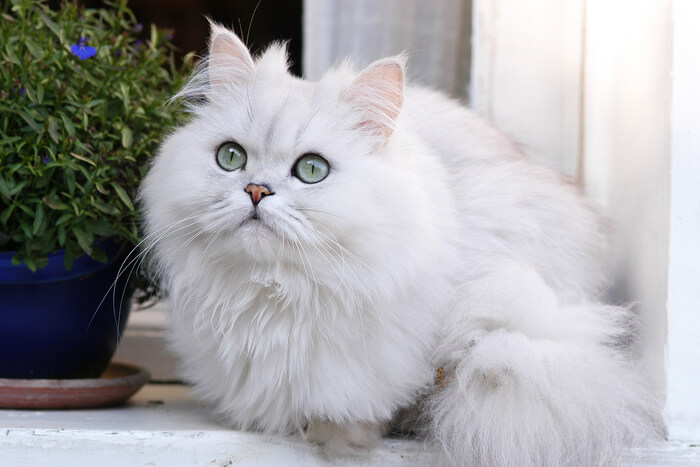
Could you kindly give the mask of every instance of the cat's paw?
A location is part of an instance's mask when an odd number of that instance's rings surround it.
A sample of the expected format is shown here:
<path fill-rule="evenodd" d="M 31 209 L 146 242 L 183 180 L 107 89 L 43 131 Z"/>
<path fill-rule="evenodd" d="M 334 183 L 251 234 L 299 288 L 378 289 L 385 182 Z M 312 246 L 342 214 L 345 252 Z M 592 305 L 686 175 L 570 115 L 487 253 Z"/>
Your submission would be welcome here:
<path fill-rule="evenodd" d="M 388 432 L 389 426 L 389 422 L 363 422 L 349 423 L 341 425 L 326 421 L 321 421 L 309 424 L 304 433 L 306 440 L 313 443 L 319 444 L 324 446 L 324 450 L 329 456 L 354 454 L 374 448 L 379 442 L 382 437 Z"/>

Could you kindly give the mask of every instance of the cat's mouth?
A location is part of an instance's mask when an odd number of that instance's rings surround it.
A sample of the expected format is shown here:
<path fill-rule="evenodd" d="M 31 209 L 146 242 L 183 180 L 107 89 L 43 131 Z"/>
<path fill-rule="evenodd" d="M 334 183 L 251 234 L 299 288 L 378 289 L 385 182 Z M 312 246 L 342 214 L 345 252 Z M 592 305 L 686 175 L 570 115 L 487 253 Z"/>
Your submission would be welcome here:
<path fill-rule="evenodd" d="M 261 214 L 255 209 L 250 215 L 243 220 L 239 226 L 239 228 L 246 227 L 256 229 L 263 229 L 271 231 L 273 230 L 271 226 L 266 222 Z"/>

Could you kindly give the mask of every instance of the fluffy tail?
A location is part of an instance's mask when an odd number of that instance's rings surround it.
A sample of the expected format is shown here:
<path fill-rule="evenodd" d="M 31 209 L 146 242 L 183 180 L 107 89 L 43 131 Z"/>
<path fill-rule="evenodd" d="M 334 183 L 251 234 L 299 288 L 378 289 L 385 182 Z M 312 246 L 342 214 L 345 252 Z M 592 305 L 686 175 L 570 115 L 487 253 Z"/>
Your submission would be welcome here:
<path fill-rule="evenodd" d="M 427 400 L 431 437 L 440 444 L 453 465 L 486 466 L 593 466 L 613 463 L 624 447 L 661 439 L 665 433 L 659 400 L 651 384 L 640 376 L 625 348 L 629 347 L 631 315 L 625 308 L 593 305 L 561 306 L 555 295 L 532 269 L 517 266 L 506 268 L 465 286 L 456 296 L 452 311 L 445 324 L 445 336 L 438 355 L 445 368 L 445 382 Z"/>

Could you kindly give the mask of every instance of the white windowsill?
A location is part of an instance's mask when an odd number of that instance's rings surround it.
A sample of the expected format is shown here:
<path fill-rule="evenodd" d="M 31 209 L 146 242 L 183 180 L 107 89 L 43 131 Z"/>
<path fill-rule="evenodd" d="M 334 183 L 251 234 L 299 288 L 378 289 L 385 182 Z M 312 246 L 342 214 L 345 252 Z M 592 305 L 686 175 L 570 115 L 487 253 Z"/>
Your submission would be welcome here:
<path fill-rule="evenodd" d="M 187 396 L 187 387 L 179 385 L 147 385 L 125 406 L 116 408 L 68 411 L 24 411 L 0 410 L 0 451 L 3 465 L 10 466 L 48 465 L 81 467 L 88 466 L 212 466 L 246 465 L 267 466 L 292 465 L 304 466 L 325 465 L 428 465 L 428 457 L 423 451 L 420 443 L 408 440 L 388 439 L 377 449 L 366 455 L 330 462 L 321 455 L 319 448 L 306 443 L 297 437 L 282 437 L 232 431 L 208 416 L 208 412 Z"/>
<path fill-rule="evenodd" d="M 3 465 L 12 466 L 38 465 L 73 466 L 213 466 L 245 465 L 266 466 L 291 465 L 305 466 L 324 465 L 403 465 L 424 466 L 434 464 L 420 442 L 400 439 L 386 439 L 379 448 L 366 455 L 329 461 L 321 455 L 318 447 L 307 444 L 298 437 L 276 437 L 230 430 L 209 416 L 207 410 L 189 397 L 185 385 L 147 385 L 125 406 L 116 408 L 68 411 L 26 411 L 0 410 L 0 449 Z M 700 465 L 700 448 L 686 443 L 669 442 L 654 449 L 634 450 L 625 455 L 623 465 L 645 466 Z"/>

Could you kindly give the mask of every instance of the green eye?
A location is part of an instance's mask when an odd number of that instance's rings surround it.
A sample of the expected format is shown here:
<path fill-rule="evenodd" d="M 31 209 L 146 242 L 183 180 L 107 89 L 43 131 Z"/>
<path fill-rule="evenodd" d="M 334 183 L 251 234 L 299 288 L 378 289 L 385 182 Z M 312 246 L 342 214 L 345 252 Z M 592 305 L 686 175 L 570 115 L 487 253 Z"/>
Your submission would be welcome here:
<path fill-rule="evenodd" d="M 247 159 L 246 151 L 238 144 L 234 142 L 227 142 L 222 144 L 217 151 L 217 164 L 223 169 L 227 171 L 232 171 L 240 169 L 246 165 Z"/>
<path fill-rule="evenodd" d="M 318 183 L 327 177 L 330 167 L 329 163 L 322 157 L 316 154 L 305 154 L 297 160 L 293 168 L 293 175 L 305 183 L 310 184 Z"/>

